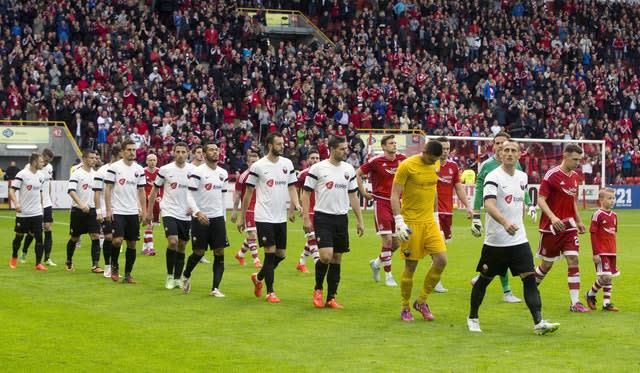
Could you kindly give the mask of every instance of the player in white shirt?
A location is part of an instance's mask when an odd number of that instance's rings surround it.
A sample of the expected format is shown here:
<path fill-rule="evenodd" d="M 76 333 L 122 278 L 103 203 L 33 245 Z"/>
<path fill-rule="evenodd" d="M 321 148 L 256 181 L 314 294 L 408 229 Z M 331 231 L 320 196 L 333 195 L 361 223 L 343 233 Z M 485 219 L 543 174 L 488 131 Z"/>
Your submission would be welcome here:
<path fill-rule="evenodd" d="M 41 271 L 47 271 L 47 267 L 42 264 L 43 248 L 42 236 L 43 222 L 42 190 L 45 180 L 44 176 L 40 171 L 43 166 L 42 156 L 37 153 L 32 153 L 29 159 L 29 166 L 23 170 L 19 171 L 12 183 L 8 194 L 9 200 L 15 207 L 16 211 L 15 230 L 15 235 L 12 246 L 12 256 L 9 263 L 10 268 L 15 269 L 17 265 L 17 258 L 21 242 L 25 234 L 30 233 L 34 238 L 35 242 L 36 262 L 35 269 Z M 18 196 L 15 195 L 18 190 Z"/>
<path fill-rule="evenodd" d="M 104 179 L 105 187 L 104 191 L 106 211 L 106 219 L 111 220 L 113 234 L 111 256 L 111 278 L 114 282 L 119 280 L 119 270 L 118 259 L 123 239 L 127 244 L 124 282 L 130 284 L 136 283 L 131 274 L 136 258 L 136 243 L 139 239 L 140 227 L 140 216 L 146 216 L 146 196 L 144 192 L 145 180 L 143 168 L 135 162 L 136 152 L 135 142 L 126 139 L 122 145 L 123 159 L 111 164 Z"/>
<path fill-rule="evenodd" d="M 197 167 L 205 163 L 204 158 L 203 149 L 202 145 L 195 145 L 191 150 L 190 164 L 196 167 Z M 204 256 L 203 256 L 200 262 L 201 263 L 206 264 L 210 264 L 211 262 Z"/>
<path fill-rule="evenodd" d="M 161 188 L 163 188 L 163 197 L 160 202 L 160 207 L 164 229 L 168 244 L 166 255 L 166 261 L 167 277 L 165 285 L 166 289 L 173 289 L 182 285 L 180 281 L 184 265 L 186 245 L 190 238 L 191 216 L 187 203 L 187 193 L 189 178 L 195 167 L 186 162 L 189 152 L 188 145 L 182 141 L 173 146 L 174 161 L 160 168 L 147 202 L 147 215 L 144 223 L 148 225 L 152 222 L 154 213 L 153 206 Z"/>
<path fill-rule="evenodd" d="M 266 155 L 252 165 L 246 185 L 246 190 L 242 204 L 242 214 L 238 217 L 237 227 L 241 233 L 245 228 L 244 218 L 251 200 L 251 196 L 254 190 L 256 191 L 256 200 L 254 214 L 260 246 L 264 247 L 265 254 L 262 269 L 251 276 L 254 286 L 254 294 L 257 298 L 262 296 L 263 279 L 267 287 L 266 301 L 270 303 L 279 303 L 280 299 L 276 295 L 273 287 L 275 270 L 279 264 L 285 257 L 287 238 L 287 209 L 289 213 L 289 221 L 295 222 L 295 212 L 301 210 L 295 186 L 297 180 L 292 162 L 288 159 L 281 156 L 284 150 L 284 138 L 279 132 L 268 134 L 266 140 L 268 151 Z"/>
<path fill-rule="evenodd" d="M 313 303 L 316 308 L 326 307 L 336 309 L 344 308 L 335 299 L 340 279 L 341 265 L 341 258 L 343 253 L 349 252 L 348 215 L 349 205 L 353 210 L 357 220 L 357 235 L 362 236 L 364 232 L 364 225 L 359 200 L 356 193 L 358 186 L 356 179 L 356 172 L 353 166 L 345 162 L 348 152 L 348 145 L 345 137 L 333 136 L 329 139 L 328 145 L 330 152 L 329 158 L 311 166 L 305 181 L 302 197 L 302 203 L 304 222 L 304 229 L 306 233 L 312 232 L 314 228 L 320 257 L 315 266 L 315 285 L 313 295 Z M 310 216 L 310 195 L 315 191 L 314 221 Z M 326 275 L 328 288 L 326 304 L 323 299 L 323 284 Z"/>
<path fill-rule="evenodd" d="M 113 237 L 111 219 L 105 219 L 106 215 L 106 210 L 103 191 L 104 189 L 104 180 L 110 166 L 122 157 L 122 153 L 120 145 L 114 144 L 111 150 L 111 162 L 102 166 L 95 173 L 92 187 L 94 194 L 94 204 L 96 207 L 96 221 L 100 224 L 102 233 L 103 235 L 102 250 L 105 263 L 104 273 L 103 274 L 105 278 L 111 278 L 111 263 L 112 241 Z"/>
<path fill-rule="evenodd" d="M 43 174 L 44 179 L 44 183 L 42 191 L 43 217 L 43 227 L 44 237 L 43 241 L 44 255 L 44 264 L 48 266 L 58 266 L 50 257 L 52 246 L 52 225 L 53 219 L 51 194 L 51 182 L 53 175 L 53 168 L 50 162 L 54 159 L 54 154 L 51 149 L 45 148 L 42 153 L 43 165 L 42 169 L 39 172 Z M 27 235 L 25 239 L 20 260 L 21 263 L 26 263 L 26 257 L 28 252 L 28 248 L 33 240 L 33 236 Z M 31 165 L 26 165 L 26 169 Z"/>
<path fill-rule="evenodd" d="M 72 200 L 72 205 L 70 215 L 70 238 L 66 245 L 67 253 L 67 258 L 65 264 L 65 269 L 70 272 L 74 272 L 73 257 L 77 243 L 80 239 L 80 235 L 88 233 L 91 239 L 91 259 L 92 261 L 91 272 L 96 273 L 102 273 L 105 271 L 99 267 L 100 251 L 99 235 L 100 227 L 97 221 L 93 190 L 92 187 L 94 180 L 95 172 L 93 169 L 96 159 L 96 153 L 92 150 L 84 150 L 82 154 L 82 166 L 73 172 L 68 182 L 68 193 Z"/>
<path fill-rule="evenodd" d="M 228 174 L 226 170 L 218 166 L 219 150 L 216 144 L 211 143 L 204 146 L 205 156 L 205 163 L 195 168 L 189 178 L 187 197 L 187 205 L 194 217 L 191 224 L 192 228 L 192 248 L 193 252 L 188 259 L 182 278 L 182 288 L 185 293 L 190 293 L 190 278 L 193 270 L 203 257 L 206 250 L 211 249 L 214 254 L 212 290 L 210 294 L 215 297 L 225 297 L 219 289 L 224 271 L 224 248 L 227 242 L 225 219 L 225 195 L 228 185 Z"/>
<path fill-rule="evenodd" d="M 508 140 L 504 143 L 500 153 L 502 165 L 489 173 L 485 180 L 483 192 L 486 215 L 486 232 L 481 257 L 476 268 L 480 275 L 472 289 L 470 301 L 470 308 L 467 325 L 471 332 L 481 332 L 478 315 L 478 311 L 484 297 L 487 287 L 496 275 L 504 276 L 509 268 L 513 276 L 518 276 L 522 279 L 525 301 L 534 321 L 534 333 L 541 335 L 551 333 L 558 329 L 559 324 L 548 322 L 542 319 L 540 294 L 535 281 L 533 258 L 523 222 L 523 218 L 525 211 L 525 194 L 528 190 L 528 176 L 523 172 L 515 168 L 520 156 L 520 148 L 518 143 L 512 140 Z"/>

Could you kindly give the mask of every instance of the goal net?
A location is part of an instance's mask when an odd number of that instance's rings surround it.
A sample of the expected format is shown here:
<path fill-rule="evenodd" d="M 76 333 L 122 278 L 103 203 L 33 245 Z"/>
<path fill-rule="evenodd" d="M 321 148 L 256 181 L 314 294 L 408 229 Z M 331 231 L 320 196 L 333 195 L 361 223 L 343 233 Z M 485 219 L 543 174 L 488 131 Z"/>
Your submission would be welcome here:
<path fill-rule="evenodd" d="M 584 155 L 581 164 L 576 171 L 580 175 L 581 183 L 579 190 L 578 205 L 582 207 L 592 207 L 597 206 L 597 196 L 599 188 L 605 185 L 606 176 L 605 169 L 605 140 L 542 139 L 520 138 L 513 138 L 520 143 L 522 151 L 520 161 L 521 168 L 529 177 L 530 193 L 533 201 L 536 202 L 539 184 L 547 171 L 561 163 L 564 146 L 569 143 L 579 144 L 583 149 Z M 478 169 L 482 162 L 494 155 L 493 138 L 485 137 L 473 137 L 447 136 L 451 144 L 450 159 L 458 163 L 461 171 L 468 170 L 466 174 L 478 175 Z M 475 192 L 475 176 L 473 183 L 468 180 L 464 187 L 472 199 Z M 427 139 L 434 139 L 438 136 L 426 136 Z"/>

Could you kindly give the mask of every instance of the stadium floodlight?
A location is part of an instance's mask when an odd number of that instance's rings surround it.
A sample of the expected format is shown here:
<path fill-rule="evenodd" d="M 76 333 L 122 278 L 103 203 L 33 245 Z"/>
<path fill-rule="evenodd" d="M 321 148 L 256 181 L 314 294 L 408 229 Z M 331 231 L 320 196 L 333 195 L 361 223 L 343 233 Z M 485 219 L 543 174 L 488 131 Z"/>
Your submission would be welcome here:
<path fill-rule="evenodd" d="M 38 146 L 34 144 L 8 144 L 7 146 L 6 144 L 6 149 L 11 150 L 37 150 L 38 148 Z"/>

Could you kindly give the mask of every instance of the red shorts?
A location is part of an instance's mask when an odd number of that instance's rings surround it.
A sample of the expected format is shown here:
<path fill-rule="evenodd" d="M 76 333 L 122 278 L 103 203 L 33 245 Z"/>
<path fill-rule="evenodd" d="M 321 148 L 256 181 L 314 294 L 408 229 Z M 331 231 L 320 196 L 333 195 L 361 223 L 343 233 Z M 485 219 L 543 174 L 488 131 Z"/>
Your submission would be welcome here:
<path fill-rule="evenodd" d="M 554 235 L 551 233 L 541 233 L 540 241 L 537 253 L 537 256 L 548 261 L 555 261 L 560 259 L 564 256 L 571 255 L 577 256 L 579 253 L 579 241 L 577 229 L 571 229 Z"/>
<path fill-rule="evenodd" d="M 452 234 L 451 230 L 452 224 L 452 214 L 444 213 L 438 213 L 440 229 L 443 232 L 445 240 L 448 240 L 452 238 Z"/>
<path fill-rule="evenodd" d="M 616 255 L 599 255 L 600 259 L 600 263 L 595 265 L 597 275 L 606 275 L 614 277 L 620 274 L 617 268 L 616 261 Z"/>
<path fill-rule="evenodd" d="M 390 200 L 380 199 L 374 199 L 374 215 L 376 227 L 376 231 L 378 235 L 388 235 L 392 234 L 395 230 L 395 222 L 392 211 L 391 207 Z"/>
<path fill-rule="evenodd" d="M 247 232 L 252 231 L 256 231 L 256 226 L 254 216 L 254 211 L 246 211 L 245 218 L 245 231 Z"/>

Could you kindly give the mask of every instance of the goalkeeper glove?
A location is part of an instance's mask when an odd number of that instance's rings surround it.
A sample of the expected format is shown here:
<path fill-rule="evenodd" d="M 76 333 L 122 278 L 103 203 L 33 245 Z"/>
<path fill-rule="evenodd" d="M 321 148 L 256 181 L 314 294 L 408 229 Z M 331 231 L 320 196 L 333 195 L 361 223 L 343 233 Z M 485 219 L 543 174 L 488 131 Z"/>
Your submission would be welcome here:
<path fill-rule="evenodd" d="M 473 215 L 471 229 L 472 235 L 475 237 L 480 237 L 482 234 L 482 222 L 479 213 L 474 213 Z"/>
<path fill-rule="evenodd" d="M 403 219 L 402 215 L 396 215 L 395 217 L 394 215 L 396 229 L 395 234 L 396 237 L 401 241 L 406 241 L 408 240 L 411 233 L 412 233 L 411 229 L 407 226 Z"/>
<path fill-rule="evenodd" d="M 537 210 L 535 206 L 533 205 L 531 205 L 528 207 L 527 214 L 531 219 L 534 224 L 537 222 Z"/>

